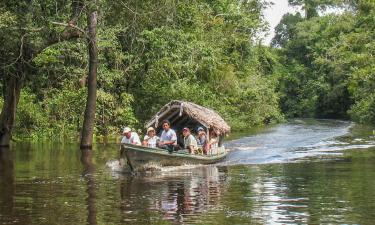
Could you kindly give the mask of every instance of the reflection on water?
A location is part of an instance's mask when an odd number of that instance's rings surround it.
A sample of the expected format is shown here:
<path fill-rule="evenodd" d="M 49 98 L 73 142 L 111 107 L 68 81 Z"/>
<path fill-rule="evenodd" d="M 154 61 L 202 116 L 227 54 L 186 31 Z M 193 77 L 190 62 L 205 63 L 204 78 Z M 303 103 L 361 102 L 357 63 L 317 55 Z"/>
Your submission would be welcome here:
<path fill-rule="evenodd" d="M 262 130 L 245 137 L 225 143 L 232 151 L 226 161 L 218 165 L 208 166 L 189 166 L 162 168 L 158 172 L 134 174 L 122 171 L 118 163 L 118 146 L 114 144 L 105 146 L 99 145 L 92 151 L 80 152 L 78 144 L 31 143 L 17 143 L 10 149 L 0 150 L 0 224 L 249 224 L 372 224 L 375 219 L 375 194 L 375 153 L 373 128 L 355 126 L 348 122 L 324 120 L 299 120 Z"/>
<path fill-rule="evenodd" d="M 227 185 L 226 174 L 223 168 L 219 170 L 216 166 L 206 166 L 193 169 L 183 169 L 171 172 L 162 172 L 155 174 L 140 174 L 132 177 L 126 176 L 122 177 L 121 182 L 121 211 L 127 216 L 123 221 L 132 222 L 147 223 L 156 222 L 147 217 L 141 218 L 139 215 L 153 212 L 158 214 L 158 220 L 168 220 L 181 223 L 185 223 L 205 212 L 211 207 L 216 205 L 219 201 L 221 195 Z M 139 211 L 134 209 L 145 208 Z"/>
<path fill-rule="evenodd" d="M 94 175 L 95 169 L 94 171 L 94 166 L 92 162 L 92 151 L 86 149 L 82 151 L 81 161 L 84 166 L 83 175 L 83 176 L 87 182 L 87 193 L 88 195 L 86 199 L 87 199 L 87 208 L 88 212 L 87 223 L 91 225 L 95 225 L 97 224 L 96 215 L 96 208 L 95 204 L 96 200 L 95 181 Z"/>
<path fill-rule="evenodd" d="M 11 151 L 7 148 L 1 148 L 0 146 L 0 212 L 5 212 L 5 214 L 11 215 L 13 214 L 14 202 L 15 183 L 14 178 L 14 173 L 13 156 Z M 12 220 L 7 221 L 7 220 L 4 221 L 10 223 L 11 221 Z"/>

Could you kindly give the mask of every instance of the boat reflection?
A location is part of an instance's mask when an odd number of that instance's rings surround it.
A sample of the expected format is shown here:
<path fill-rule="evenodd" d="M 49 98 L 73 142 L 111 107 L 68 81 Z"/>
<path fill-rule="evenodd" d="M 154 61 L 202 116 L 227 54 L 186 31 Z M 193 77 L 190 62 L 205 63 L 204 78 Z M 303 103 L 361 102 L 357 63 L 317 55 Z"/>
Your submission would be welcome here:
<path fill-rule="evenodd" d="M 219 203 L 220 197 L 228 185 L 227 178 L 226 168 L 219 168 L 215 166 L 200 166 L 195 168 L 182 167 L 177 170 L 165 168 L 159 174 L 145 175 L 141 175 L 133 177 L 125 177 L 121 184 L 121 196 L 122 200 L 121 209 L 124 217 L 123 220 L 129 222 L 137 220 L 137 222 L 153 223 L 152 218 L 157 218 L 161 220 L 168 220 L 180 223 L 184 223 L 193 220 L 196 222 L 198 216 L 209 209 L 213 208 Z M 148 221 L 139 221 L 139 215 L 148 212 Z M 134 209 L 143 209 L 135 213 Z"/>

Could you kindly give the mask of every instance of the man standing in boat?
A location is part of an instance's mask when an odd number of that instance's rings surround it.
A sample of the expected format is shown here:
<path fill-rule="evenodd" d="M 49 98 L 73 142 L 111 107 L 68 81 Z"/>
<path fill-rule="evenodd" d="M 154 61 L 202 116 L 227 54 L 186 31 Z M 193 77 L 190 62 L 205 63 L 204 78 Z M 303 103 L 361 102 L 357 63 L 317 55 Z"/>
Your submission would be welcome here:
<path fill-rule="evenodd" d="M 130 127 L 125 127 L 123 131 L 123 137 L 121 141 L 122 145 L 123 143 L 128 144 L 141 145 L 141 142 L 139 136 L 136 132 L 132 132 Z"/>
<path fill-rule="evenodd" d="M 172 129 L 170 127 L 170 123 L 168 120 L 164 120 L 162 124 L 163 130 L 160 138 L 160 142 L 158 144 L 160 148 L 167 149 L 171 154 L 173 151 L 173 150 L 177 149 L 177 137 L 176 132 Z"/>

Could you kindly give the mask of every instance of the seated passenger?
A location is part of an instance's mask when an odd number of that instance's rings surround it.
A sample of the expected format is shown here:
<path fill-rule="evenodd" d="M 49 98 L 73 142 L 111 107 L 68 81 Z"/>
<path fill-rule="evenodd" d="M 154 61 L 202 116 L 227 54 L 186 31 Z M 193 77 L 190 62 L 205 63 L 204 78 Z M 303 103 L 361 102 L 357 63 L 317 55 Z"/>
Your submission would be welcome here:
<path fill-rule="evenodd" d="M 171 153 L 175 150 L 177 150 L 177 137 L 176 132 L 172 129 L 170 127 L 170 123 L 168 120 L 164 120 L 162 124 L 163 129 L 158 146 L 161 148 L 166 149 Z"/>
<path fill-rule="evenodd" d="M 217 133 L 213 131 L 212 132 L 211 130 L 210 135 L 211 133 L 210 138 L 207 144 L 208 151 L 209 150 L 211 150 L 211 154 L 215 152 L 216 151 L 217 151 L 219 139 Z"/>
<path fill-rule="evenodd" d="M 123 137 L 121 141 L 122 144 L 126 144 L 141 145 L 140 139 L 137 133 L 131 131 L 131 128 L 127 127 L 125 127 L 123 131 Z"/>
<path fill-rule="evenodd" d="M 207 154 L 208 149 L 207 146 L 207 140 L 206 133 L 203 127 L 198 127 L 197 132 L 198 132 L 197 141 L 198 145 L 201 146 L 202 149 L 204 154 Z"/>
<path fill-rule="evenodd" d="M 147 130 L 147 134 L 145 136 L 142 144 L 147 147 L 154 148 L 156 147 L 158 140 L 159 142 L 159 137 L 155 135 L 155 129 L 153 127 L 149 127 Z"/>
<path fill-rule="evenodd" d="M 184 148 L 188 150 L 190 154 L 195 154 L 195 150 L 196 152 L 198 145 L 197 147 L 197 142 L 194 136 L 190 133 L 190 129 L 186 127 L 184 129 L 183 127 L 184 144 Z"/>

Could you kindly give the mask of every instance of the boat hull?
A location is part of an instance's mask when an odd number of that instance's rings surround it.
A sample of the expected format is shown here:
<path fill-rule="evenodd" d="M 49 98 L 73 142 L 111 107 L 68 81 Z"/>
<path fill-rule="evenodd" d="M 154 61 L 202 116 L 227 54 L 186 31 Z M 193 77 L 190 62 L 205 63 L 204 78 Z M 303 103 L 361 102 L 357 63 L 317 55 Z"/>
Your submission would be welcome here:
<path fill-rule="evenodd" d="M 149 148 L 135 145 L 123 144 L 121 147 L 121 158 L 125 159 L 131 170 L 141 170 L 151 166 L 178 166 L 185 165 L 208 164 L 213 164 L 222 161 L 226 156 L 228 152 L 224 149 L 218 154 L 208 156 L 206 155 L 192 155 L 187 153 L 181 152 L 176 152 L 170 153 L 164 149 L 154 148 Z"/>

